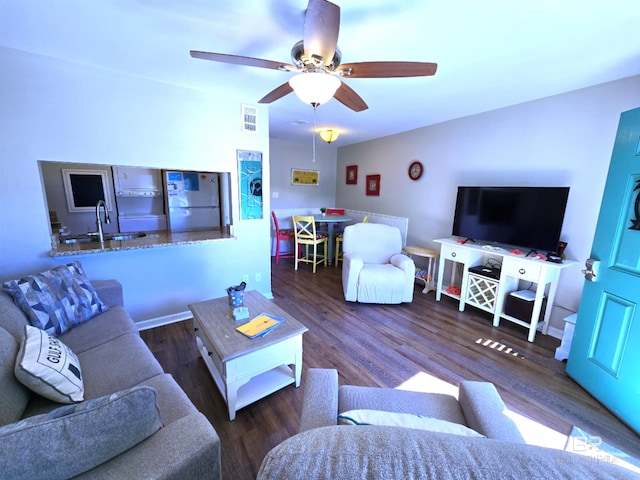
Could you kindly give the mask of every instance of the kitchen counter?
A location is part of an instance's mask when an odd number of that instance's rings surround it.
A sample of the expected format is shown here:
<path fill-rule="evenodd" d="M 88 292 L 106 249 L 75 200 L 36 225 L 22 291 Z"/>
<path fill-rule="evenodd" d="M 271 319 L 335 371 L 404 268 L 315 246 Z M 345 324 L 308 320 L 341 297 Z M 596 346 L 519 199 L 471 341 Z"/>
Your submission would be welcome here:
<path fill-rule="evenodd" d="M 53 257 L 83 255 L 119 251 L 152 248 L 172 246 L 215 242 L 225 240 L 232 240 L 236 238 L 229 233 L 227 229 L 215 229 L 209 230 L 183 232 L 176 232 L 164 231 L 148 233 L 143 237 L 125 240 L 106 240 L 102 246 L 99 242 L 60 244 L 57 248 L 50 251 L 49 255 Z"/>

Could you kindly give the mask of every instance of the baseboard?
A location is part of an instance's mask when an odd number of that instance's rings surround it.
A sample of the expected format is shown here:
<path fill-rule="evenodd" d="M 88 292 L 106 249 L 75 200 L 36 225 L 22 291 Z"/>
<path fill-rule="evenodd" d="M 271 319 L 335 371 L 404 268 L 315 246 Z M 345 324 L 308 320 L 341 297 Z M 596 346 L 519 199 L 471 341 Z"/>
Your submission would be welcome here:
<path fill-rule="evenodd" d="M 563 330 L 559 329 L 555 327 L 549 327 L 548 332 L 547 330 L 547 335 L 558 339 L 562 339 L 563 337 Z"/>
<path fill-rule="evenodd" d="M 193 318 L 191 311 L 186 311 L 150 319 L 136 322 L 134 323 L 140 332 L 141 331 L 186 320 Z M 265 293 L 260 292 L 268 299 L 274 299 L 272 291 L 269 291 Z"/>
<path fill-rule="evenodd" d="M 191 311 L 185 311 L 160 317 L 149 319 L 134 323 L 140 332 L 141 331 L 186 320 L 192 318 L 192 314 Z"/>

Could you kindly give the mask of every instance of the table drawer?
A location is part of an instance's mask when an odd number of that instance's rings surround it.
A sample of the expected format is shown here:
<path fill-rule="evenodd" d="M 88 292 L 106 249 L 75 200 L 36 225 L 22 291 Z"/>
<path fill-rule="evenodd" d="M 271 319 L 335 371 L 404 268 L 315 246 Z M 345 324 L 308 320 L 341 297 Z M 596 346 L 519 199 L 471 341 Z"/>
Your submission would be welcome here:
<path fill-rule="evenodd" d="M 448 245 L 442 245 L 441 250 L 441 256 L 446 259 L 458 262 L 465 263 L 468 256 L 468 248 L 458 246 Z"/>
<path fill-rule="evenodd" d="M 225 374 L 224 373 L 224 367 L 220 359 L 210 343 L 201 327 L 198 323 L 196 319 L 194 319 L 194 324 L 195 334 L 197 346 L 199 351 L 203 357 L 206 355 L 210 360 L 221 375 Z"/>
<path fill-rule="evenodd" d="M 538 282 L 539 280 L 542 269 L 542 265 L 534 261 L 514 260 L 505 258 L 502 268 L 503 274 L 520 279 L 533 282 Z"/>

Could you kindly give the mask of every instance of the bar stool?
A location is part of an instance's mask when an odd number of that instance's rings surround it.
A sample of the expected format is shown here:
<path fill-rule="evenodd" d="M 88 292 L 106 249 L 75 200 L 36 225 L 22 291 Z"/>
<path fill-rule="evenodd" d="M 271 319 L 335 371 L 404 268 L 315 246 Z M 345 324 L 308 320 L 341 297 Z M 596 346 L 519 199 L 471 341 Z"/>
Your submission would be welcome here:
<path fill-rule="evenodd" d="M 293 251 L 280 254 L 280 240 L 295 240 L 295 233 L 293 229 L 280 229 L 274 210 L 271 213 L 275 228 L 275 237 L 276 241 L 275 250 L 275 263 L 278 264 L 280 258 L 295 258 L 295 252 Z M 295 243 L 294 246 L 295 249 Z"/>
<path fill-rule="evenodd" d="M 335 239 L 336 237 L 335 254 L 335 267 L 338 267 L 338 262 L 343 260 L 343 258 L 341 250 L 341 246 L 343 238 L 343 232 L 339 232 L 341 233 L 336 234 Z M 370 215 L 366 215 L 363 219 L 362 223 L 368 223 L 369 221 Z"/>

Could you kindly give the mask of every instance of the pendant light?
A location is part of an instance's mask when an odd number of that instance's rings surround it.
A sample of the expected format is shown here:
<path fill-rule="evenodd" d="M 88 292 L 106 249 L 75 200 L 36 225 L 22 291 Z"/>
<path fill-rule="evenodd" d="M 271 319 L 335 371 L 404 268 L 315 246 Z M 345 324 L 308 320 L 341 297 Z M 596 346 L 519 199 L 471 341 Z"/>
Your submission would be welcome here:
<path fill-rule="evenodd" d="M 335 130 L 330 129 L 320 130 L 319 135 L 322 140 L 329 144 L 338 139 L 338 138 L 340 134 Z"/>

